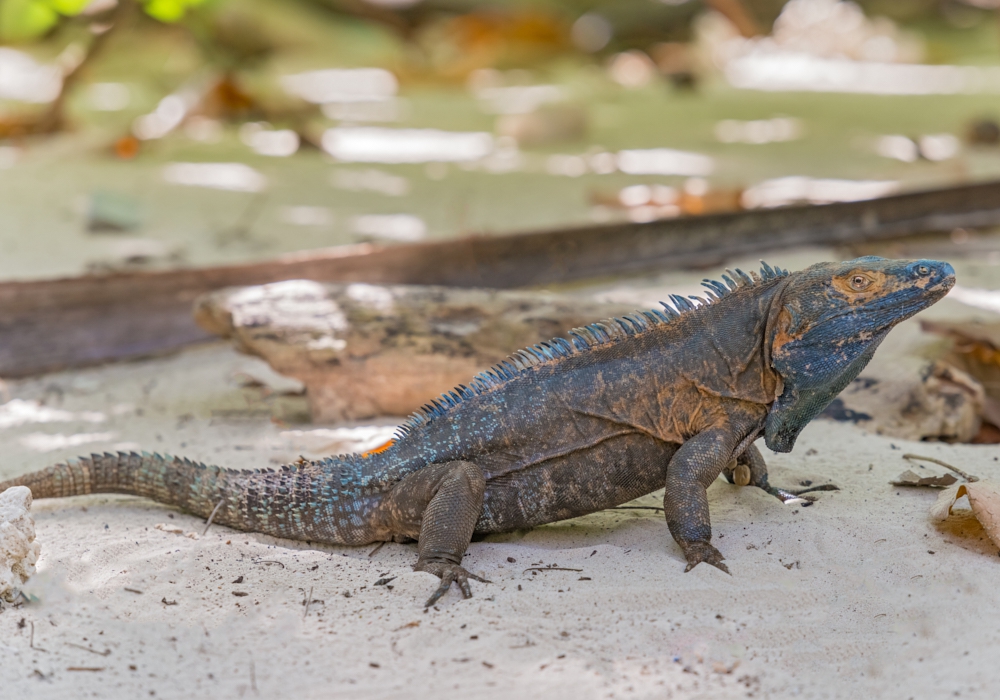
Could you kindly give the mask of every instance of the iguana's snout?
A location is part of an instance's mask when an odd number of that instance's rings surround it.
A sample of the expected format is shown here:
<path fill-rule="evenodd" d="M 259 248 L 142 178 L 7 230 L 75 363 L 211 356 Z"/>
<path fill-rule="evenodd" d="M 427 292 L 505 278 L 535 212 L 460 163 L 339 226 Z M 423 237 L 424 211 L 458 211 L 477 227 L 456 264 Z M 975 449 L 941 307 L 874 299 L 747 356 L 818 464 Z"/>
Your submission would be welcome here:
<path fill-rule="evenodd" d="M 955 284 L 955 274 L 954 269 L 950 263 L 928 260 L 918 260 L 910 263 L 906 268 L 906 272 L 913 283 L 918 285 L 923 284 L 923 288 L 932 292 L 940 291 L 940 296 L 944 296 Z"/>
<path fill-rule="evenodd" d="M 871 257 L 858 259 L 841 265 L 851 266 L 839 275 L 832 276 L 830 300 L 843 306 L 845 310 L 849 309 L 855 326 L 873 331 L 891 328 L 903 320 L 939 301 L 955 285 L 955 271 L 949 263 L 931 260 L 889 260 Z M 849 334 L 847 327 L 842 327 L 842 331 Z"/>

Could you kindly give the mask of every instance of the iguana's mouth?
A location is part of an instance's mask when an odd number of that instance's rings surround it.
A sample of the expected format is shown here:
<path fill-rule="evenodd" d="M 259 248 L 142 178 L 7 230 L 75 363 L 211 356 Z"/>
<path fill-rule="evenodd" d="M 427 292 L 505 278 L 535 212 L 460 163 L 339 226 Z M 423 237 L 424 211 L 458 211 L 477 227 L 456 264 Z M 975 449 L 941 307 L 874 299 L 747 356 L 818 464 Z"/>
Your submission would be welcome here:
<path fill-rule="evenodd" d="M 946 292 L 950 290 L 955 285 L 956 281 L 955 277 L 953 274 L 932 285 L 929 289 L 933 291 L 937 291 L 942 290 Z"/>

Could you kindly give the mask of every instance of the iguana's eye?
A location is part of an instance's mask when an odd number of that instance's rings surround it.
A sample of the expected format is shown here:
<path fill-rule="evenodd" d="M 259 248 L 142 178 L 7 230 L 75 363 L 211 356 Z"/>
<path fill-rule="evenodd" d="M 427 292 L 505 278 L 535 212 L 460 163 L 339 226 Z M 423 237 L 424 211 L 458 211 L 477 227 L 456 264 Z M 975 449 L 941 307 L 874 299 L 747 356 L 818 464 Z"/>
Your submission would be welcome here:
<path fill-rule="evenodd" d="M 852 276 L 850 284 L 852 288 L 857 291 L 863 290 L 871 284 L 871 280 L 865 276 L 860 274 Z"/>
<path fill-rule="evenodd" d="M 926 265 L 922 265 L 917 268 L 918 274 L 922 275 L 920 276 L 925 276 L 929 274 L 929 269 Z"/>

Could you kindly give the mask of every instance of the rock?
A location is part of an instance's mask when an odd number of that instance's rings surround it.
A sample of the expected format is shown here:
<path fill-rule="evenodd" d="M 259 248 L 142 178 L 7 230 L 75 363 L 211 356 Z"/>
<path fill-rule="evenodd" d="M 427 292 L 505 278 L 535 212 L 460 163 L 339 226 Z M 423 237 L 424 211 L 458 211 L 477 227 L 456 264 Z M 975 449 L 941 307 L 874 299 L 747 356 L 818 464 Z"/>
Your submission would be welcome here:
<path fill-rule="evenodd" d="M 631 304 L 602 303 L 548 293 L 414 286 L 339 285 L 300 280 L 258 286 L 226 289 L 201 296 L 195 303 L 195 319 L 203 329 L 233 340 L 238 350 L 262 357 L 278 372 L 298 379 L 304 383 L 313 421 L 322 422 L 360 419 L 383 415 L 405 415 L 507 357 L 512 351 L 565 333 L 573 327 L 635 310 Z"/>
<path fill-rule="evenodd" d="M 820 417 L 853 423 L 879 434 L 911 440 L 937 440 L 949 442 L 970 442 L 980 430 L 985 395 L 982 385 L 966 373 L 942 361 L 936 361 L 919 369 L 903 361 L 892 371 L 884 367 L 879 374 L 869 370 L 851 383 Z"/>
<path fill-rule="evenodd" d="M 34 523 L 29 511 L 32 500 L 31 490 L 23 486 L 17 486 L 0 493 L 0 598 L 10 603 L 16 599 L 19 589 L 35 572 L 35 567 L 40 551 L 40 545 L 35 539 Z"/>
<path fill-rule="evenodd" d="M 1000 427 L 1000 323 L 928 321 L 921 321 L 921 329 L 951 339 L 953 343 L 950 351 L 944 356 L 943 360 L 971 376 L 982 385 L 986 394 L 982 412 L 982 418 L 995 426 Z"/>

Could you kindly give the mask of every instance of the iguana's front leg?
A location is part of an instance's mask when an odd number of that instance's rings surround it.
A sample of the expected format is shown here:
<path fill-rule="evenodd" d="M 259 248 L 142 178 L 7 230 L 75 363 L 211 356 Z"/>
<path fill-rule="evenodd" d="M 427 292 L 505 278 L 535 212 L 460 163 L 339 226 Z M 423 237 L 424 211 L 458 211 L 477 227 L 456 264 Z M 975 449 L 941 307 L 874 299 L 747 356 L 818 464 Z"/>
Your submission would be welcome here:
<path fill-rule="evenodd" d="M 396 534 L 417 538 L 419 557 L 414 569 L 435 574 L 441 578 L 441 584 L 424 606 L 429 607 L 438 601 L 454 582 L 458 584 L 465 598 L 472 597 L 468 579 L 487 581 L 466 571 L 461 565 L 462 558 L 469 545 L 477 521 L 481 514 L 485 489 L 485 479 L 480 469 L 470 462 L 456 461 L 430 465 L 409 475 L 393 487 L 386 501 L 384 519 L 385 525 Z"/>
<path fill-rule="evenodd" d="M 741 437 L 726 429 L 716 428 L 701 433 L 686 441 L 671 458 L 667 471 L 664 499 L 664 509 L 667 522 L 671 534 L 683 550 L 688 563 L 685 571 L 689 571 L 701 562 L 709 563 L 729 574 L 722 555 L 711 543 L 711 528 L 708 503 L 707 488 L 730 462 Z"/>

